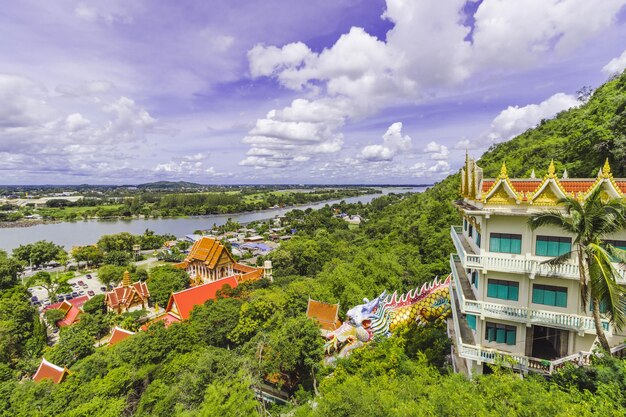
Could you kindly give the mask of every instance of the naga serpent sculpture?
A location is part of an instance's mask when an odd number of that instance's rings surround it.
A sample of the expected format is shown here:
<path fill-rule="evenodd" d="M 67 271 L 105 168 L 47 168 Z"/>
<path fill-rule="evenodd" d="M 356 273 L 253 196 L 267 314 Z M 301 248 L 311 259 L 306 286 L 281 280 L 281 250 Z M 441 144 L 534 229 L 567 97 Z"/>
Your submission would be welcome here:
<path fill-rule="evenodd" d="M 452 276 L 448 276 L 445 280 L 439 281 L 436 277 L 432 282 L 423 284 L 418 292 L 417 288 L 400 296 L 395 292 L 389 296 L 386 291 L 371 301 L 364 299 L 364 304 L 358 305 L 350 309 L 346 314 L 346 321 L 337 329 L 326 334 L 325 352 L 328 356 L 336 353 L 336 357 L 343 358 L 347 357 L 352 350 L 362 346 L 376 336 L 389 336 L 398 328 L 416 321 L 420 326 L 444 320 L 450 315 L 451 311 L 449 288 Z"/>

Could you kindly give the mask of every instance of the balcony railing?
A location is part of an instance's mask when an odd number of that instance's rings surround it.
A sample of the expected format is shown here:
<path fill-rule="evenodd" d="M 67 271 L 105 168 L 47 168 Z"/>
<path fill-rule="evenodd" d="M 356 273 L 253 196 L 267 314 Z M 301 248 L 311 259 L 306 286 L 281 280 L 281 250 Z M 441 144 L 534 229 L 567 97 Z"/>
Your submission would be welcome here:
<path fill-rule="evenodd" d="M 462 343 L 460 331 L 459 318 L 457 314 L 453 313 L 453 321 L 455 337 L 454 341 L 460 357 L 476 361 L 482 363 L 487 363 L 510 367 L 522 371 L 531 371 L 546 374 L 550 374 L 569 363 L 579 366 L 589 365 L 592 352 L 580 352 L 564 357 L 552 360 L 531 357 L 523 355 L 487 348 L 481 346 Z M 611 349 L 611 354 L 615 356 L 622 357 L 626 356 L 626 344 L 622 344 Z M 453 305 L 453 312 L 457 311 L 456 306 Z M 454 297 L 451 293 L 451 298 L 454 305 Z"/>
<path fill-rule="evenodd" d="M 533 277 L 536 275 L 558 277 L 573 279 L 580 279 L 578 263 L 566 263 L 554 266 L 542 263 L 542 260 L 527 257 L 523 255 L 501 255 L 490 253 L 483 255 L 468 253 L 463 243 L 462 228 L 459 226 L 452 226 L 451 231 L 451 235 L 453 242 L 464 268 L 473 268 L 503 272 L 522 273 L 526 273 Z M 626 283 L 626 270 L 618 267 L 618 272 L 621 277 L 620 283 Z"/>
<path fill-rule="evenodd" d="M 455 255 L 451 255 L 450 260 L 450 264 L 456 288 L 459 289 L 457 293 L 459 300 L 459 307 L 462 312 L 477 315 L 484 317 L 494 318 L 518 322 L 526 324 L 536 324 L 588 333 L 595 334 L 595 324 L 592 317 L 541 310 L 524 307 L 513 306 L 502 304 L 466 299 L 461 288 L 461 278 L 455 264 Z M 605 331 L 612 333 L 612 329 L 608 321 L 603 321 L 603 326 Z"/>

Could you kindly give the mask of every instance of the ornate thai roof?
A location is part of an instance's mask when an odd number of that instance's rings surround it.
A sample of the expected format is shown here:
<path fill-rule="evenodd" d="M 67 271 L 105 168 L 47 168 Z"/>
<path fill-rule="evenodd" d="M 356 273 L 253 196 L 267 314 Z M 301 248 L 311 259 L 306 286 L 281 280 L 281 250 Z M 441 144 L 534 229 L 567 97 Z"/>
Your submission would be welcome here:
<path fill-rule="evenodd" d="M 217 298 L 217 293 L 224 285 L 228 285 L 232 288 L 236 288 L 239 283 L 234 275 L 204 284 L 193 287 L 182 291 L 176 292 L 171 295 L 165 312 L 172 315 L 182 320 L 188 319 L 194 306 L 203 304 L 206 301 Z"/>
<path fill-rule="evenodd" d="M 182 263 L 177 265 L 184 268 L 190 263 L 194 261 L 199 261 L 205 264 L 210 269 L 214 269 L 222 257 L 226 255 L 231 263 L 236 263 L 232 256 L 220 241 L 214 238 L 207 237 L 203 237 L 195 242 L 191 249 L 189 254 Z"/>
<path fill-rule="evenodd" d="M 135 334 L 134 332 L 126 330 L 117 326 L 116 326 L 113 331 L 111 337 L 108 342 L 108 346 L 112 346 L 131 336 Z"/>
<path fill-rule="evenodd" d="M 478 172 L 479 168 L 473 160 L 468 158 L 466 162 L 466 167 L 461 171 L 462 176 L 461 193 L 466 200 L 473 201 L 487 205 L 518 205 L 523 204 L 541 206 L 548 206 L 557 205 L 560 200 L 567 197 L 575 198 L 582 202 L 594 190 L 599 187 L 611 198 L 626 198 L 626 179 L 615 179 L 612 174 L 608 159 L 596 178 L 570 178 L 565 170 L 559 178 L 556 172 L 554 161 L 550 162 L 547 174 L 542 178 L 534 178 L 534 174 L 529 178 L 509 178 L 505 162 L 502 165 L 500 175 L 496 178 L 482 178 L 482 171 Z M 470 178 L 480 178 L 479 185 L 474 189 L 467 185 Z M 475 174 L 466 173 L 473 169 Z"/>
<path fill-rule="evenodd" d="M 58 321 L 57 324 L 58 327 L 65 327 L 73 324 L 79 321 L 79 316 L 82 311 L 82 306 L 85 302 L 89 300 L 89 296 L 85 295 L 83 296 L 77 297 L 70 300 L 65 300 L 62 302 L 53 304 L 43 309 L 44 312 L 50 309 L 59 309 L 65 314 L 64 318 Z"/>
<path fill-rule="evenodd" d="M 309 298 L 306 313 L 307 317 L 314 320 L 319 323 L 322 329 L 329 331 L 336 330 L 341 325 L 341 321 L 338 318 L 339 304 L 333 304 L 317 301 Z"/>
<path fill-rule="evenodd" d="M 62 368 L 49 362 L 44 358 L 43 358 L 33 378 L 34 381 L 39 382 L 45 379 L 51 380 L 55 383 L 60 383 L 69 373 L 66 368 Z"/>
<path fill-rule="evenodd" d="M 111 291 L 106 293 L 105 297 L 107 306 L 110 308 L 114 309 L 121 305 L 127 308 L 131 306 L 135 295 L 142 301 L 147 301 L 149 297 L 149 291 L 146 283 L 141 281 L 130 284 L 129 279 L 124 278 L 122 285 L 115 288 Z"/>

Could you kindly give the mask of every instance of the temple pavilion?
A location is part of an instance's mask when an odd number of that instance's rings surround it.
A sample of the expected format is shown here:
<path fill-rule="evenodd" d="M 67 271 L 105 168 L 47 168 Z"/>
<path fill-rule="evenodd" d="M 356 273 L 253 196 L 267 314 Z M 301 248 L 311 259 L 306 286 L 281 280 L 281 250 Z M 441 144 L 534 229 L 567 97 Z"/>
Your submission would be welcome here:
<path fill-rule="evenodd" d="M 52 380 L 56 384 L 61 382 L 69 375 L 69 371 L 65 368 L 60 367 L 51 363 L 44 358 L 42 360 L 33 378 L 34 382 L 39 382 L 45 379 Z"/>
<path fill-rule="evenodd" d="M 149 296 L 149 291 L 146 283 L 140 281 L 133 283 L 131 281 L 130 273 L 125 270 L 121 285 L 106 293 L 105 297 L 105 301 L 108 311 L 116 312 L 118 314 L 146 308 L 148 306 Z"/>
<path fill-rule="evenodd" d="M 192 286 L 199 285 L 210 282 L 216 281 L 229 276 L 236 276 L 239 282 L 261 279 L 264 273 L 264 268 L 257 268 L 237 263 L 228 250 L 219 240 L 205 236 L 195 242 L 191 249 L 189 254 L 183 262 L 173 265 L 177 268 L 184 269 L 189 275 Z"/>

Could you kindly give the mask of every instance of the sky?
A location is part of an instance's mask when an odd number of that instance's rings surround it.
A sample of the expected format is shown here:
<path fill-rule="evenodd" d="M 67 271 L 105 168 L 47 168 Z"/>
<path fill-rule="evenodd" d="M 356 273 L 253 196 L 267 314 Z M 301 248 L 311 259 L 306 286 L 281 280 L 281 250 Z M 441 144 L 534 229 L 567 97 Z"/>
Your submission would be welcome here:
<path fill-rule="evenodd" d="M 21 0 L 4 4 L 0 16 L 0 184 L 132 184 L 159 180 L 193 181 L 205 184 L 429 184 L 441 179 L 460 168 L 466 151 L 477 158 L 493 143 L 505 141 L 566 109 L 582 104 L 576 93 L 582 86 L 596 87 L 626 68 L 626 0 L 316 0 L 187 0 L 179 3 L 166 0 L 52 1 Z"/>

